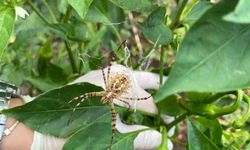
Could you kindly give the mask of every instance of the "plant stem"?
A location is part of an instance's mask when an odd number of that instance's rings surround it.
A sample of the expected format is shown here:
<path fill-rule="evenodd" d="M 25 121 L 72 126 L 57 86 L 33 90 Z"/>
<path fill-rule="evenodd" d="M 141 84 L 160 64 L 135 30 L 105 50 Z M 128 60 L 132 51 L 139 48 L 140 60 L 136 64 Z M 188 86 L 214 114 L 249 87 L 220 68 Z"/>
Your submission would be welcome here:
<path fill-rule="evenodd" d="M 70 17 L 72 9 L 70 5 L 67 7 L 67 8 L 66 12 L 62 19 L 62 23 L 63 21 L 64 23 L 68 21 Z"/>
<path fill-rule="evenodd" d="M 47 9 L 50 15 L 53 22 L 53 23 L 57 23 L 58 22 L 52 10 L 48 4 L 46 0 L 42 0 L 42 1 Z"/>
<path fill-rule="evenodd" d="M 174 29 L 179 22 L 180 17 L 188 1 L 189 0 L 180 0 L 178 7 L 178 9 L 174 18 L 172 22 L 169 27 L 172 29 Z"/>
<path fill-rule="evenodd" d="M 162 85 L 163 79 L 164 65 L 164 55 L 165 49 L 164 51 L 164 46 L 161 47 L 160 61 L 160 85 Z"/>
<path fill-rule="evenodd" d="M 190 113 L 186 112 L 182 114 L 175 119 L 175 120 L 168 124 L 166 128 L 168 129 L 166 130 L 169 130 L 174 126 L 186 118 L 187 114 L 188 116 L 189 114 Z"/>
<path fill-rule="evenodd" d="M 79 72 L 80 74 L 83 66 L 83 63 L 81 59 L 82 59 L 82 56 L 81 55 L 83 51 L 83 46 L 84 46 L 83 42 L 78 42 L 78 51 L 79 55 L 78 53 L 79 56 L 78 56 L 80 60 L 79 62 L 79 66 L 78 70 L 79 68 Z"/>
<path fill-rule="evenodd" d="M 73 53 L 69 43 L 67 39 L 64 40 L 64 41 L 66 48 L 66 49 L 68 53 L 69 58 L 71 65 L 73 73 L 78 73 L 78 71 L 75 59 L 73 55 Z M 68 5 L 66 12 L 62 19 L 62 22 L 65 23 L 68 21 L 71 15 L 71 10 L 72 10 L 70 5 Z"/>
<path fill-rule="evenodd" d="M 68 51 L 69 58 L 71 65 L 73 73 L 78 73 L 78 71 L 75 61 L 72 51 L 72 50 L 70 46 L 68 41 L 66 39 L 64 42 L 66 47 L 67 53 Z"/>
<path fill-rule="evenodd" d="M 236 128 L 241 128 L 246 123 L 250 116 L 250 98 L 248 97 L 249 96 L 243 93 L 243 97 L 245 102 L 246 102 L 248 106 L 247 110 L 243 116 L 242 114 L 242 117 L 235 120 L 233 124 L 233 127 Z"/>
<path fill-rule="evenodd" d="M 217 116 L 219 116 L 231 113 L 233 112 L 240 107 L 243 97 L 243 91 L 240 89 L 238 89 L 237 92 L 237 97 L 234 103 L 235 104 L 229 105 L 231 106 L 226 106 L 221 108 L 216 111 L 217 112 Z"/>
<path fill-rule="evenodd" d="M 29 6 L 33 9 L 31 10 L 35 10 L 34 11 L 46 24 L 51 24 L 49 22 L 41 13 L 30 0 L 28 0 L 28 2 Z"/>

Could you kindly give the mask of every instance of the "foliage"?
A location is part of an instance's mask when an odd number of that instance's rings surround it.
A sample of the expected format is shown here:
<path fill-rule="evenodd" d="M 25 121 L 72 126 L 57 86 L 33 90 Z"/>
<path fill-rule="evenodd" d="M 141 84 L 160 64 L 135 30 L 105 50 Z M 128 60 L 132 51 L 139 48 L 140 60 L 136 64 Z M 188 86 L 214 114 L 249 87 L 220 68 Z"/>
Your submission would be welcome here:
<path fill-rule="evenodd" d="M 80 75 L 99 68 L 109 62 L 111 54 L 116 54 L 118 63 L 124 63 L 135 70 L 144 69 L 159 74 L 162 85 L 159 90 L 152 90 L 154 100 L 160 113 L 153 116 L 142 112 L 131 113 L 117 106 L 118 113 L 123 115 L 123 121 L 132 123 L 136 122 L 153 128 L 161 132 L 163 136 L 162 144 L 157 149 L 166 149 L 167 139 L 172 139 L 173 142 L 191 150 L 230 149 L 243 149 L 249 146 L 249 131 L 250 99 L 247 90 L 250 86 L 250 55 L 249 38 L 250 34 L 248 9 L 250 9 L 249 0 L 222 0 L 218 3 L 212 3 L 207 0 L 180 0 L 176 1 L 132 0 L 57 0 L 53 1 L 9 0 L 2 0 L 0 4 L 0 79 L 14 83 L 19 86 L 28 85 L 29 89 L 27 93 L 33 96 L 38 95 L 35 100 L 22 106 L 0 112 L 16 118 L 31 128 L 40 132 L 60 137 L 70 137 L 63 149 L 107 149 L 111 133 L 109 108 L 101 103 L 99 98 L 91 98 L 80 105 L 76 112 L 72 114 L 75 103 L 68 104 L 69 99 L 87 92 L 103 90 L 101 88 L 88 83 L 65 85 Z M 117 133 L 111 149 L 133 149 L 133 141 L 140 131 L 125 134 Z M 177 140 L 177 135 L 169 136 L 165 133 L 174 126 L 182 127 L 180 121 L 187 127 L 187 140 Z M 128 40 L 131 57 L 127 60 L 128 53 L 117 49 L 124 39 Z M 172 122 L 165 124 L 160 116 L 163 114 L 177 117 Z M 25 19 L 18 17 L 25 15 L 24 9 L 30 13 Z M 168 76 L 166 82 L 162 83 L 164 75 Z"/>

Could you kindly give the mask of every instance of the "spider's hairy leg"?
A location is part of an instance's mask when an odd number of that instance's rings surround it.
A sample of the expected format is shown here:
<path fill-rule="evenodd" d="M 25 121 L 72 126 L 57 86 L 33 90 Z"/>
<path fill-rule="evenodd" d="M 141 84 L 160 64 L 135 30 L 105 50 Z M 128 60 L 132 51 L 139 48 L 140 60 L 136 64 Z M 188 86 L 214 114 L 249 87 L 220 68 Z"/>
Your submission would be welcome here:
<path fill-rule="evenodd" d="M 146 100 L 150 98 L 151 97 L 153 97 L 151 95 L 147 97 L 134 97 L 136 98 L 129 97 L 121 97 L 122 99 L 131 100 Z"/>
<path fill-rule="evenodd" d="M 87 93 L 86 93 L 77 97 L 75 97 L 68 102 L 69 103 L 70 103 L 76 100 L 80 100 L 74 107 L 72 112 L 71 113 L 70 117 L 68 121 L 68 126 L 70 122 L 73 114 L 78 106 L 85 100 L 90 97 L 96 97 L 100 96 L 100 97 L 104 95 L 104 92 L 89 92 Z"/>
<path fill-rule="evenodd" d="M 131 107 L 130 103 L 122 99 L 118 98 L 116 99 L 124 103 L 128 106 L 128 109 L 132 108 Z"/>
<path fill-rule="evenodd" d="M 109 88 L 109 81 L 111 68 L 111 64 L 110 62 L 108 66 L 107 77 L 107 85 Z M 107 88 L 106 90 L 108 90 Z"/>
<path fill-rule="evenodd" d="M 105 73 L 104 72 L 104 68 L 100 69 L 102 70 L 102 74 L 105 86 L 106 90 L 109 90 L 107 89 L 108 87 L 107 83 L 108 85 L 108 83 L 106 79 Z"/>
<path fill-rule="evenodd" d="M 109 102 L 110 108 L 112 119 L 112 136 L 110 142 L 110 150 L 111 150 L 111 148 L 113 140 L 115 134 L 116 120 L 116 114 L 113 101 L 114 100 L 110 100 Z"/>
<path fill-rule="evenodd" d="M 72 98 L 68 103 L 68 104 L 72 103 L 72 102 L 77 100 L 84 99 L 86 96 L 87 98 L 87 93 L 84 94 L 77 97 Z"/>

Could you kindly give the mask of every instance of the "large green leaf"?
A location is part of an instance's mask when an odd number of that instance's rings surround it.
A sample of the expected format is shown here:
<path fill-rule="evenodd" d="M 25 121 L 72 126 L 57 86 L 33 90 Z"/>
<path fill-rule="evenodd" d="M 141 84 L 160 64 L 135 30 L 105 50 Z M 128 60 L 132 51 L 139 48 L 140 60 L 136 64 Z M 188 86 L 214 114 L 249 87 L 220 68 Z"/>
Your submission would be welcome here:
<path fill-rule="evenodd" d="M 7 110 L 0 111 L 8 116 L 16 118 L 24 123 L 31 128 L 42 133 L 56 136 L 61 137 L 70 137 L 69 141 L 66 142 L 64 149 L 70 150 L 75 149 L 89 149 L 91 146 L 91 149 L 99 149 L 97 150 L 105 149 L 109 146 L 111 137 L 111 115 L 110 110 L 108 106 L 101 103 L 100 98 L 96 97 L 90 97 L 83 102 L 76 110 L 73 114 L 72 111 L 75 106 L 77 102 L 75 102 L 68 104 L 67 102 L 73 98 L 87 92 L 102 91 L 103 89 L 88 83 L 84 83 L 80 84 L 68 85 L 61 88 L 55 89 L 39 96 L 33 101 L 22 106 L 17 107 Z M 136 132 L 125 134 L 120 134 L 117 130 L 114 141 L 112 144 L 112 149 L 120 149 L 125 146 L 128 149 L 133 149 L 133 141 L 138 132 Z"/>
<path fill-rule="evenodd" d="M 224 17 L 225 20 L 227 21 L 231 21 L 237 23 L 250 23 L 250 10 L 249 12 L 250 6 L 250 1 L 248 0 L 240 0 L 237 5 L 234 11 L 232 12 L 231 12 L 225 16 Z"/>
<path fill-rule="evenodd" d="M 96 150 L 105 150 L 109 147 L 111 127 L 109 123 L 96 123 L 81 129 L 81 132 L 78 132 L 71 138 L 66 142 L 63 149 L 66 150 L 70 150 L 74 147 L 74 150 L 82 150 L 84 149 L 89 150 L 87 149 Z M 116 132 L 116 133 L 112 146 L 111 145 L 112 150 L 121 150 L 119 149 L 133 150 L 133 142 L 135 137 L 137 136 L 138 132 L 134 132 L 125 134 L 123 134 Z M 96 138 L 100 136 L 97 135 L 101 135 L 101 138 Z"/>
<path fill-rule="evenodd" d="M 12 8 L 5 6 L 1 5 L 3 6 L 0 6 L 0 60 L 1 58 L 3 53 L 5 48 L 6 48 L 7 44 L 13 30 L 15 21 L 15 10 Z"/>
<path fill-rule="evenodd" d="M 200 92 L 221 92 L 235 90 L 241 88 L 246 88 L 250 86 L 250 49 L 249 41 L 250 31 L 250 26 L 248 25 L 236 24 L 222 20 L 223 15 L 234 9 L 234 7 L 237 1 L 232 1 L 221 2 L 210 9 L 191 27 L 189 32 L 186 35 L 181 45 L 177 56 L 175 65 L 170 74 L 168 79 L 155 97 L 156 101 L 161 101 L 167 96 L 180 92 L 189 92 L 193 91 Z"/>
<path fill-rule="evenodd" d="M 153 0 L 110 0 L 111 2 L 120 7 L 123 9 L 132 11 L 141 12 L 148 12 L 156 8 L 156 6 Z"/>
<path fill-rule="evenodd" d="M 93 0 L 68 0 L 68 2 L 76 11 L 81 18 L 82 18 L 83 20 L 86 15 L 89 7 Z"/>
<path fill-rule="evenodd" d="M 219 150 L 219 149 L 207 136 L 203 133 L 190 121 L 188 121 L 188 149 L 191 150 Z"/>
<path fill-rule="evenodd" d="M 74 97 L 78 96 L 87 92 L 96 91 L 101 91 L 102 89 L 93 85 L 86 83 L 78 84 L 65 86 L 61 88 L 55 89 L 45 93 L 39 96 L 33 101 L 22 106 L 7 110 L 3 110 L 2 113 L 12 117 L 16 118 L 24 123 L 33 129 L 43 133 L 49 134 L 61 137 L 66 137 L 78 130 L 81 126 L 85 126 L 93 122 L 100 120 L 110 120 L 109 111 L 108 107 L 100 103 L 100 98 L 93 97 L 89 98 L 81 104 L 73 114 L 71 119 L 72 121 L 68 126 L 68 121 L 76 102 L 70 104 L 66 103 Z M 62 129 L 59 132 L 58 129 Z"/>
<path fill-rule="evenodd" d="M 158 9 L 151 13 L 147 19 L 142 23 L 141 22 L 141 26 L 143 33 L 147 38 L 155 43 L 163 45 L 166 45 L 170 43 L 172 38 L 172 32 L 169 27 L 165 25 L 165 20 L 166 8 L 158 8 Z"/>

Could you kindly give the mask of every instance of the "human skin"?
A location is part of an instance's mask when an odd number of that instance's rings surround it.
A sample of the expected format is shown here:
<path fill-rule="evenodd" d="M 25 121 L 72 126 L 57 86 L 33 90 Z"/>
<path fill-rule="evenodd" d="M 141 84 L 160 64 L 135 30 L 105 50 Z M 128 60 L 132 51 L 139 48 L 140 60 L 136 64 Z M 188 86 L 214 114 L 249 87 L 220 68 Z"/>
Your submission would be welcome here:
<path fill-rule="evenodd" d="M 33 140 L 34 131 L 32 130 L 23 124 L 24 123 L 19 122 L 18 124 L 11 133 L 11 134 L 7 136 L 3 136 L 2 142 L 0 144 L 0 150 L 30 150 Z M 17 98 L 13 98 L 10 100 L 9 107 L 10 108 L 22 105 L 23 103 L 23 101 L 21 99 Z M 15 123 L 16 119 L 12 118 L 7 118 L 6 127 L 9 128 Z"/>

